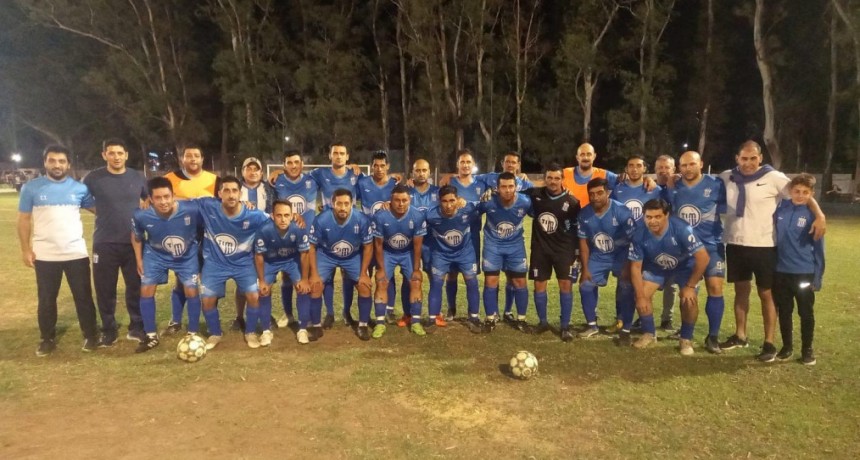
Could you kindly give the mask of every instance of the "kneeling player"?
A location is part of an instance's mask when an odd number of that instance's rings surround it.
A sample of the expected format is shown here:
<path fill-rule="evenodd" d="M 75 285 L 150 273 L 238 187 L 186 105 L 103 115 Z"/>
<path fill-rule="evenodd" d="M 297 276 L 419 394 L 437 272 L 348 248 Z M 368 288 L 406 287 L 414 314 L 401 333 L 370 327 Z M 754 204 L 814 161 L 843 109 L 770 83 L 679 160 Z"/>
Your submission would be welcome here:
<path fill-rule="evenodd" d="M 297 306 L 299 321 L 299 330 L 296 337 L 299 343 L 306 344 L 311 340 L 307 328 L 311 321 L 310 312 L 309 262 L 307 256 L 309 245 L 306 232 L 294 223 L 291 202 L 284 200 L 276 200 L 273 204 L 271 221 L 265 223 L 256 233 L 255 261 L 260 297 L 260 319 L 271 318 L 272 307 L 271 288 L 280 272 L 293 281 L 297 296 Z M 264 332 L 259 341 L 263 347 L 271 344 L 272 334 Z M 322 335 L 322 327 L 313 335 L 313 341 Z"/>
<path fill-rule="evenodd" d="M 656 291 L 666 284 L 677 284 L 680 289 L 682 323 L 680 334 L 679 350 L 682 355 L 692 355 L 694 351 L 692 345 L 693 333 L 698 314 L 697 295 L 697 284 L 702 278 L 709 261 L 708 253 L 701 241 L 695 236 L 691 227 L 684 221 L 671 215 L 671 205 L 663 199 L 651 199 L 643 206 L 646 228 L 638 228 L 631 240 L 629 255 L 631 262 L 631 277 L 636 295 L 636 307 L 641 319 L 643 335 L 632 345 L 637 348 L 645 348 L 656 340 L 655 336 L 656 332 L 652 307 L 652 297 Z"/>
<path fill-rule="evenodd" d="M 171 182 L 163 177 L 156 177 L 147 182 L 151 206 L 147 209 L 136 210 L 132 220 L 131 243 L 135 252 L 138 273 L 141 277 L 141 296 L 140 303 L 146 336 L 135 351 L 139 353 L 147 351 L 159 345 L 159 339 L 157 334 L 155 294 L 157 285 L 166 284 L 168 279 L 168 270 L 173 270 L 183 286 L 187 301 L 189 318 L 188 333 L 194 334 L 198 333 L 201 304 L 197 289 L 199 267 L 197 238 L 199 218 L 198 205 L 193 201 L 175 201 Z"/>

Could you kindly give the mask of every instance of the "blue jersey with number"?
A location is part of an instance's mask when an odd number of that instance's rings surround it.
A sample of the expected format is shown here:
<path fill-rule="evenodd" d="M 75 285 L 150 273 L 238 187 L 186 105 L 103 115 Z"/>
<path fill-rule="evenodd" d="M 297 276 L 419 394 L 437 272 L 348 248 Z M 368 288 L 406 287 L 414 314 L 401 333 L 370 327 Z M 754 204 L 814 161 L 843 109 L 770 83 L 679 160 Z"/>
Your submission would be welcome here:
<path fill-rule="evenodd" d="M 427 212 L 426 218 L 428 233 L 434 242 L 434 250 L 448 254 L 457 254 L 466 249 L 473 252 L 471 229 L 471 222 L 481 216 L 475 204 L 468 203 L 463 208 L 458 209 L 454 216 L 450 217 L 443 216 L 439 207 L 434 208 Z"/>
<path fill-rule="evenodd" d="M 262 254 L 266 263 L 275 264 L 295 259 L 300 253 L 309 251 L 309 243 L 307 233 L 304 229 L 299 228 L 294 222 L 291 222 L 283 236 L 271 219 L 259 228 L 256 234 L 255 253 Z"/>
<path fill-rule="evenodd" d="M 669 201 L 672 205 L 673 214 L 683 220 L 692 227 L 697 238 L 710 250 L 715 249 L 722 241 L 723 228 L 719 214 L 726 212 L 726 195 L 724 183 L 718 178 L 710 176 L 702 176 L 702 180 L 692 186 L 687 186 L 683 180 L 676 182 L 674 188 L 669 191 Z"/>
<path fill-rule="evenodd" d="M 345 189 L 349 191 L 353 194 L 353 201 L 357 200 L 356 193 L 356 185 L 360 176 L 355 174 L 351 168 L 346 168 L 346 172 L 340 176 L 335 175 L 331 167 L 313 170 L 310 174 L 318 184 L 323 204 L 323 208 L 330 207 L 333 194 L 338 189 Z"/>
<path fill-rule="evenodd" d="M 307 225 L 311 224 L 316 213 L 316 204 L 319 187 L 317 183 L 311 175 L 303 173 L 295 180 L 289 179 L 285 174 L 279 175 L 275 182 L 274 187 L 277 199 L 291 202 L 293 213 L 301 215 Z"/>
<path fill-rule="evenodd" d="M 689 269 L 695 264 L 693 254 L 704 247 L 703 243 L 694 235 L 693 230 L 686 222 L 671 215 L 666 231 L 661 235 L 654 235 L 646 226 L 640 226 L 633 235 L 628 256 L 630 261 L 642 261 L 642 270 L 659 275 L 667 275 L 677 269 Z"/>
<path fill-rule="evenodd" d="M 398 219 L 390 210 L 382 210 L 373 215 L 374 229 L 373 231 L 374 237 L 383 239 L 383 248 L 385 252 L 396 254 L 410 253 L 413 249 L 413 239 L 417 236 L 425 236 L 427 233 L 427 228 L 424 213 L 415 208 L 410 206 L 405 214 Z"/>
<path fill-rule="evenodd" d="M 489 172 L 476 177 L 483 182 L 487 188 L 498 190 L 498 178 L 501 173 L 497 172 Z M 519 176 L 515 176 L 516 191 L 519 192 L 534 187 L 533 183 L 529 180 L 520 178 Z"/>
<path fill-rule="evenodd" d="M 438 195 L 439 187 L 435 185 L 430 184 L 423 194 L 416 188 L 410 186 L 409 191 L 411 198 L 411 206 L 425 213 L 432 208 L 438 206 Z"/>
<path fill-rule="evenodd" d="M 373 243 L 372 224 L 370 218 L 361 213 L 358 209 L 353 208 L 349 216 L 343 224 L 338 223 L 332 210 L 325 210 L 315 218 L 308 235 L 310 243 L 315 245 L 318 250 L 335 259 L 351 259 L 362 254 L 362 245 Z"/>
<path fill-rule="evenodd" d="M 194 199 L 184 201 L 176 201 L 176 209 L 169 217 L 165 218 L 161 216 L 151 207 L 147 209 L 139 209 L 135 211 L 132 220 L 132 229 L 137 239 L 143 243 L 143 257 L 147 259 L 152 258 L 170 264 L 181 263 L 198 256 L 198 244 L 197 237 L 200 220 L 198 204 Z"/>
<path fill-rule="evenodd" d="M 253 257 L 256 232 L 269 218 L 265 213 L 256 209 L 252 210 L 243 206 L 241 211 L 236 217 L 229 217 L 224 214 L 220 200 L 210 197 L 197 199 L 204 228 L 203 255 L 206 264 L 213 265 L 228 270 L 232 273 L 236 270 L 246 270 L 253 265 Z"/>
<path fill-rule="evenodd" d="M 390 177 L 386 183 L 381 186 L 376 183 L 372 176 L 362 175 L 359 179 L 356 188 L 358 195 L 357 199 L 361 201 L 361 206 L 362 210 L 366 215 L 371 216 L 376 212 L 382 208 L 383 204 L 389 202 L 391 198 L 391 192 L 397 184 L 397 179 Z"/>
<path fill-rule="evenodd" d="M 504 206 L 499 196 L 495 195 L 488 201 L 480 203 L 478 207 L 481 213 L 486 214 L 486 221 L 483 229 L 484 239 L 484 245 L 488 247 L 493 246 L 498 247 L 508 245 L 512 243 L 521 243 L 523 239 L 523 221 L 531 209 L 531 201 L 526 195 L 516 194 L 514 202 L 508 207 Z"/>
<path fill-rule="evenodd" d="M 652 199 L 657 199 L 662 197 L 662 187 L 657 186 L 654 190 L 648 192 L 643 184 L 636 186 L 631 186 L 625 181 L 617 185 L 612 191 L 611 198 L 624 204 L 627 208 L 631 210 L 634 220 L 638 222 L 643 218 L 643 207 L 646 202 Z"/>
<path fill-rule="evenodd" d="M 587 240 L 590 251 L 590 260 L 611 264 L 619 251 L 627 251 L 630 243 L 630 238 L 636 227 L 631 211 L 621 203 L 610 199 L 608 209 L 600 216 L 595 213 L 593 206 L 589 205 L 582 209 L 578 218 L 578 238 Z"/>
<path fill-rule="evenodd" d="M 458 195 L 468 202 L 479 202 L 482 194 L 486 191 L 487 187 L 483 180 L 479 179 L 477 176 L 473 176 L 473 181 L 468 185 L 464 185 L 460 182 L 458 177 L 456 176 L 450 178 L 449 184 L 457 189 Z"/>

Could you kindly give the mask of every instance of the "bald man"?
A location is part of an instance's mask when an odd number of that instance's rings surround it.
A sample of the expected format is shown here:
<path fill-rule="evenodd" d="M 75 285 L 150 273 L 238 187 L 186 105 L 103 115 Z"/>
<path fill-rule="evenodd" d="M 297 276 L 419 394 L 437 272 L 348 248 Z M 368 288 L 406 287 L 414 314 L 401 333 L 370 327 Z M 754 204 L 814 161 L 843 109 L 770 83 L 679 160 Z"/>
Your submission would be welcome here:
<path fill-rule="evenodd" d="M 563 186 L 574 195 L 583 207 L 589 204 L 588 193 L 586 187 L 590 180 L 600 178 L 606 178 L 609 189 L 614 189 L 617 182 L 618 177 L 615 173 L 599 168 L 593 166 L 593 163 L 596 158 L 596 153 L 594 147 L 588 143 L 584 143 L 578 147 L 576 154 L 577 166 L 563 169 Z"/>

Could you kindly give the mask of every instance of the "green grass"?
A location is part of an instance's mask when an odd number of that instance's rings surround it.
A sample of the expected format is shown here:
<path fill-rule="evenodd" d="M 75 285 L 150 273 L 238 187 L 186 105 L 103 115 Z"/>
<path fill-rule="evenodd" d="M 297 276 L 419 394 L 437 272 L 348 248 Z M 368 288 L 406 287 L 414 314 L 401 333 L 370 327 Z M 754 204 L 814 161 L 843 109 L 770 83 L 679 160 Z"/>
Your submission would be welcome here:
<path fill-rule="evenodd" d="M 607 339 L 562 343 L 554 335 L 526 336 L 501 325 L 492 335 L 475 336 L 456 324 L 421 340 L 394 326 L 382 340 L 364 343 L 339 325 L 316 344 L 300 347 L 286 331 L 278 331 L 271 350 L 247 350 L 239 333 L 227 334 L 224 343 L 199 364 L 185 365 L 174 358 L 175 338 L 145 355 L 134 355 L 129 341 L 89 355 L 79 351 L 80 335 L 67 287 L 60 291 L 60 349 L 50 358 L 38 359 L 33 354 L 38 338 L 34 274 L 21 263 L 17 243 L 0 253 L 0 308 L 4 312 L 0 328 L 0 446 L 1 457 L 136 458 L 172 451 L 172 457 L 296 457 L 316 454 L 325 458 L 481 458 L 658 457 L 811 457 L 858 458 L 860 449 L 855 437 L 860 427 L 860 386 L 856 377 L 858 284 L 855 277 L 860 250 L 854 244 L 860 218 L 829 218 L 826 283 L 816 302 L 818 366 L 806 367 L 794 362 L 763 366 L 753 359 L 762 336 L 757 300 L 749 329 L 754 346 L 717 356 L 707 355 L 698 342 L 695 357 L 682 358 L 666 340 L 643 352 L 617 348 Z M 540 358 L 540 376 L 526 383 L 509 379 L 499 370 L 518 349 L 527 349 Z M 16 195 L 0 193 L 0 228 L 7 239 L 14 242 Z M 163 328 L 169 314 L 168 290 L 163 286 L 158 293 L 159 321 Z M 613 285 L 602 291 L 600 311 L 605 318 L 613 315 Z M 550 319 L 557 323 L 557 295 L 551 282 Z M 732 333 L 734 318 L 729 308 L 724 318 L 722 336 Z M 234 313 L 231 300 L 222 303 L 222 321 L 226 324 Z M 695 334 L 701 340 L 706 327 L 704 314 Z M 577 295 L 574 322 L 582 321 Z M 464 286 L 460 285 L 460 309 L 465 309 Z M 730 306 L 734 295 L 730 286 L 725 295 Z M 128 323 L 120 305 L 119 321 Z M 89 233 L 93 217 L 85 216 Z"/>

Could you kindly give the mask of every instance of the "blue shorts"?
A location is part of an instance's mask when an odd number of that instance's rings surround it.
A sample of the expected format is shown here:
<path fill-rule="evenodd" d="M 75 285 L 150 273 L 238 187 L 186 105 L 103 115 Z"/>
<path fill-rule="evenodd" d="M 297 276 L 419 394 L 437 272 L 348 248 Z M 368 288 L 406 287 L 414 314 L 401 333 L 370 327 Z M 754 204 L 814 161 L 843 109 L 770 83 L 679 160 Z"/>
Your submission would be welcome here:
<path fill-rule="evenodd" d="M 401 268 L 401 273 L 404 278 L 408 280 L 411 279 L 414 270 L 413 263 L 413 252 L 399 253 L 386 253 L 384 255 L 384 261 L 385 265 L 384 270 L 386 278 L 390 280 L 394 275 L 395 270 L 399 265 Z"/>
<path fill-rule="evenodd" d="M 168 271 L 173 270 L 182 285 L 187 288 L 197 288 L 199 268 L 199 263 L 196 254 L 183 261 L 181 260 L 167 263 L 161 259 L 154 257 L 148 257 L 144 253 L 143 262 L 143 266 L 144 272 L 141 278 L 141 285 L 145 286 L 166 284 L 168 280 Z"/>
<path fill-rule="evenodd" d="M 610 272 L 615 278 L 620 278 L 624 266 L 627 261 L 628 250 L 624 249 L 619 251 L 614 255 L 614 259 L 611 263 L 603 260 L 595 260 L 590 258 L 588 266 L 592 279 L 593 283 L 599 286 L 606 286 Z"/>
<path fill-rule="evenodd" d="M 331 257 L 320 251 L 316 251 L 317 261 L 317 268 L 319 276 L 323 280 L 333 279 L 334 274 L 337 267 L 341 268 L 343 274 L 347 276 L 353 281 L 358 282 L 361 274 L 361 255 L 356 255 L 347 259 L 339 259 Z"/>
<path fill-rule="evenodd" d="M 524 273 L 528 272 L 526 250 L 525 252 L 524 240 L 517 243 L 512 243 L 500 246 L 485 244 L 483 249 L 482 268 L 484 272 L 497 272 L 502 271 L 518 273 Z"/>
<path fill-rule="evenodd" d="M 465 276 L 469 277 L 473 277 L 477 275 L 478 271 L 477 263 L 471 248 L 464 248 L 465 250 L 452 254 L 441 251 L 435 251 L 433 254 L 431 264 L 432 269 L 431 274 L 437 277 L 443 277 L 448 273 L 461 273 Z"/>
<path fill-rule="evenodd" d="M 715 277 L 724 278 L 725 276 L 725 268 L 726 268 L 724 251 L 708 248 L 708 254 L 710 259 L 704 275 L 707 278 Z"/>
<path fill-rule="evenodd" d="M 201 297 L 215 297 L 219 298 L 224 297 L 225 293 L 226 281 L 231 278 L 237 283 L 237 292 L 244 293 L 254 293 L 258 292 L 257 276 L 253 265 L 239 269 L 224 267 L 210 261 L 204 265 L 201 275 L 201 285 L 200 287 Z"/>
<path fill-rule="evenodd" d="M 282 272 L 288 275 L 293 284 L 298 283 L 301 279 L 301 271 L 299 263 L 296 260 L 290 259 L 289 260 L 281 261 L 274 263 L 265 262 L 264 267 L 264 274 L 266 283 L 271 285 L 277 281 L 277 275 Z"/>
<path fill-rule="evenodd" d="M 643 279 L 645 280 L 659 285 L 661 291 L 665 286 L 678 285 L 680 288 L 686 286 L 692 273 L 692 267 L 683 267 L 678 269 L 666 272 L 652 272 L 647 270 L 643 270 Z"/>

